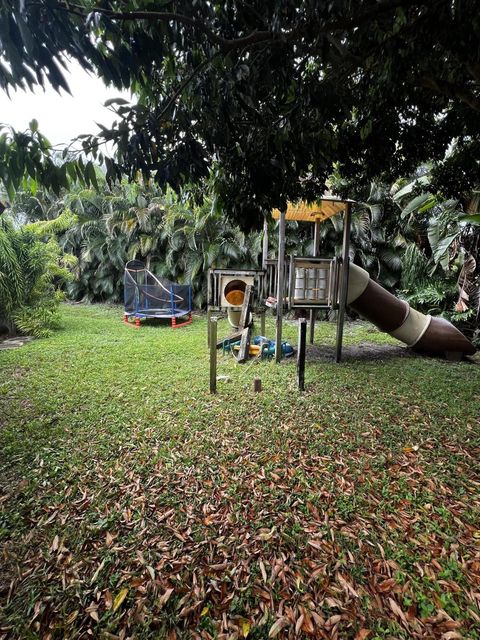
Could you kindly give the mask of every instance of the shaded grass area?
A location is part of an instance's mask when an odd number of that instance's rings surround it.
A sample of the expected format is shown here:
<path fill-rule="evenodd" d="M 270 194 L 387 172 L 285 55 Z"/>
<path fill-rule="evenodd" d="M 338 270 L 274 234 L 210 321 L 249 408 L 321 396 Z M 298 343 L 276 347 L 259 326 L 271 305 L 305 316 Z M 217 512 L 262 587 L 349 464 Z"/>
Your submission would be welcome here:
<path fill-rule="evenodd" d="M 209 395 L 205 319 L 195 318 L 193 325 L 174 331 L 166 324 L 144 326 L 140 331 L 121 323 L 121 309 L 98 306 L 64 306 L 64 328 L 48 340 L 36 341 L 17 350 L 0 352 L 0 439 L 1 453 L 0 542 L 3 554 L 0 575 L 0 638 L 297 638 L 480 638 L 480 423 L 479 366 L 417 357 L 343 363 L 307 362 L 305 394 L 296 391 L 294 362 L 237 365 L 231 356 L 220 357 L 218 374 L 230 376 L 214 397 Z M 347 327 L 345 343 L 395 343 L 368 325 L 355 323 Z M 319 324 L 316 340 L 333 345 L 334 325 Z M 253 376 L 262 377 L 263 393 L 253 394 Z M 285 336 L 295 342 L 296 327 L 288 324 Z M 273 336 L 273 321 L 267 322 L 268 333 Z"/>

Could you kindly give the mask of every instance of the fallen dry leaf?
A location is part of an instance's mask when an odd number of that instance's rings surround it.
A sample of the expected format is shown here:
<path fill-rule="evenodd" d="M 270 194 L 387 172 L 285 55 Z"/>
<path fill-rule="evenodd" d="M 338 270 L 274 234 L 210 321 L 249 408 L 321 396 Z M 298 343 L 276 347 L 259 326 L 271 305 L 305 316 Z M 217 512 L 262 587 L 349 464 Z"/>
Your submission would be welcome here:
<path fill-rule="evenodd" d="M 394 614 L 397 615 L 408 627 L 408 622 L 406 617 L 403 611 L 397 603 L 391 598 L 389 598 L 388 601 L 391 609 Z"/>
<path fill-rule="evenodd" d="M 257 539 L 264 540 L 262 541 L 267 541 L 271 539 L 275 532 L 276 528 L 277 527 L 272 527 L 272 529 L 270 530 L 263 530 L 258 534 Z"/>
<path fill-rule="evenodd" d="M 371 633 L 370 629 L 362 628 L 357 633 L 355 637 L 355 640 L 366 640 L 370 637 Z"/>
<path fill-rule="evenodd" d="M 251 626 L 251 624 L 249 620 L 244 618 L 240 618 L 240 623 L 242 635 L 243 638 L 247 638 L 250 632 Z"/>
<path fill-rule="evenodd" d="M 396 581 L 393 577 L 388 579 L 383 581 L 377 585 L 378 592 L 379 591 L 383 593 L 393 590 L 392 589 L 396 583 Z"/>
<path fill-rule="evenodd" d="M 113 605 L 113 612 L 116 612 L 122 604 L 126 597 L 128 593 L 128 588 L 123 588 L 117 595 L 114 600 Z"/>
<path fill-rule="evenodd" d="M 281 617 L 271 626 L 268 637 L 271 638 L 275 638 L 278 634 L 288 623 L 288 619 L 284 617 Z"/>
<path fill-rule="evenodd" d="M 162 607 L 166 604 L 174 591 L 174 589 L 169 587 L 159 599 L 159 606 Z"/>

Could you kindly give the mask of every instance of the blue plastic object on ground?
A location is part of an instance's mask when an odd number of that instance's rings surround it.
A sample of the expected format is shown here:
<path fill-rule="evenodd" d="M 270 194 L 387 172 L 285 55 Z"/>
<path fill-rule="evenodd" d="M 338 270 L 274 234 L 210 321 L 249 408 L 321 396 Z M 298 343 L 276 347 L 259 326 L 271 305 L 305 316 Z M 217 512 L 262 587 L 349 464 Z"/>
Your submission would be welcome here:
<path fill-rule="evenodd" d="M 253 344 L 262 346 L 262 357 L 272 358 L 275 354 L 275 341 L 267 338 L 263 336 L 256 336 L 253 341 Z M 294 350 L 292 346 L 287 342 L 282 342 L 282 357 L 290 357 L 294 355 Z"/>
<path fill-rule="evenodd" d="M 229 343 L 228 338 L 223 341 L 222 348 L 222 353 L 225 354 L 226 352 L 230 352 L 235 346 L 240 346 L 240 341 L 230 342 Z"/>

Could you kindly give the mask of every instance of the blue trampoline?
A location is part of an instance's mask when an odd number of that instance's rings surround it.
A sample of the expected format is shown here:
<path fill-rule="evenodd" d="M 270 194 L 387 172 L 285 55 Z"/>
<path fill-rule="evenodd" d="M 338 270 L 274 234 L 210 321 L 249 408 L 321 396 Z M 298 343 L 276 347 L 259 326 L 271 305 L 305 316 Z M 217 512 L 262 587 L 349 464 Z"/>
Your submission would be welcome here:
<path fill-rule="evenodd" d="M 127 324 L 130 318 L 135 319 L 136 327 L 140 326 L 140 320 L 147 318 L 171 318 L 172 329 L 192 323 L 192 293 L 190 285 L 181 285 L 173 283 L 167 279 L 159 278 L 146 268 L 144 263 L 139 260 L 131 260 L 125 265 L 124 278 L 124 297 L 125 307 L 124 320 Z"/>

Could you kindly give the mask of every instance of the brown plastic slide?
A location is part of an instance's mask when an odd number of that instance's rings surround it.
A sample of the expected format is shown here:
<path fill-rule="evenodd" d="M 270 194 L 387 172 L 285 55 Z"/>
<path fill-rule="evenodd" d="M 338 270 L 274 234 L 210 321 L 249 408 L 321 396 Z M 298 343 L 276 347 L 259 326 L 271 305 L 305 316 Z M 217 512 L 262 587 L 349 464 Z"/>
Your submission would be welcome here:
<path fill-rule="evenodd" d="M 351 264 L 349 268 L 349 274 L 347 304 L 364 318 L 376 325 L 380 330 L 388 333 L 416 351 L 435 356 L 442 355 L 456 360 L 464 355 L 473 355 L 476 350 L 472 343 L 457 329 L 449 322 L 442 318 L 423 314 L 411 308 L 407 302 L 398 299 L 372 280 L 367 272 L 358 266 Z"/>

